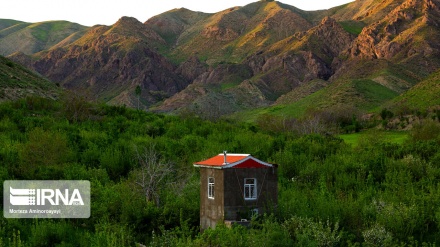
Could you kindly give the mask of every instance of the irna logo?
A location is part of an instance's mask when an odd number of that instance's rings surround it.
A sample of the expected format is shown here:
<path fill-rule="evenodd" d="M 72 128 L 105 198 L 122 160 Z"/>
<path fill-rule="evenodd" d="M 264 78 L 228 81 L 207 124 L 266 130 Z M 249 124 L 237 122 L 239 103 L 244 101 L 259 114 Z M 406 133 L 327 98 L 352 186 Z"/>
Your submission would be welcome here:
<path fill-rule="evenodd" d="M 70 189 L 64 189 L 64 192 L 59 189 L 15 189 L 10 186 L 10 205 L 48 205 L 46 204 L 54 205 L 60 205 L 60 203 L 63 205 L 84 205 L 81 195 L 78 189 L 68 190 Z"/>
<path fill-rule="evenodd" d="M 4 217 L 9 218 L 90 218 L 90 182 L 85 180 L 8 180 L 3 182 L 3 193 Z"/>

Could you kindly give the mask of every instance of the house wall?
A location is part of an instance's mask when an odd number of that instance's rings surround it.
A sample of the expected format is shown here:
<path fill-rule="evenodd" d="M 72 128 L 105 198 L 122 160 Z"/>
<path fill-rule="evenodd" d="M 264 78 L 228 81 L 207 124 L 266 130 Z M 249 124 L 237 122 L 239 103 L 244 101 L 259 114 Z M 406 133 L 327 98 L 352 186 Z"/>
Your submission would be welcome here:
<path fill-rule="evenodd" d="M 278 192 L 277 185 L 277 168 L 234 168 L 220 169 L 206 168 L 202 167 L 200 170 L 201 179 L 200 200 L 200 226 L 202 231 L 210 227 L 214 229 L 217 223 L 225 220 L 232 221 L 239 221 L 243 219 L 250 220 L 249 213 L 251 209 L 258 209 L 258 213 L 262 214 L 266 212 L 277 205 Z M 244 200 L 244 178 L 257 178 L 257 193 L 258 195 L 256 200 Z M 215 181 L 214 192 L 214 199 L 208 198 L 208 177 L 214 177 Z"/>
<path fill-rule="evenodd" d="M 210 227 L 214 228 L 219 221 L 223 221 L 224 211 L 224 196 L 223 192 L 224 186 L 224 179 L 223 172 L 224 170 L 208 168 L 200 168 L 201 181 L 200 198 L 200 223 L 201 231 Z M 214 185 L 214 199 L 208 198 L 208 177 L 214 177 L 215 180 Z"/>
<path fill-rule="evenodd" d="M 277 185 L 277 167 L 271 168 L 262 168 L 224 169 L 224 184 L 225 188 L 224 199 L 224 220 L 240 221 L 240 220 L 245 219 L 250 220 L 250 215 L 249 214 L 250 210 L 257 209 L 259 214 L 263 214 L 272 208 L 277 205 L 278 192 Z M 244 178 L 257 178 L 257 200 L 244 200 Z"/>

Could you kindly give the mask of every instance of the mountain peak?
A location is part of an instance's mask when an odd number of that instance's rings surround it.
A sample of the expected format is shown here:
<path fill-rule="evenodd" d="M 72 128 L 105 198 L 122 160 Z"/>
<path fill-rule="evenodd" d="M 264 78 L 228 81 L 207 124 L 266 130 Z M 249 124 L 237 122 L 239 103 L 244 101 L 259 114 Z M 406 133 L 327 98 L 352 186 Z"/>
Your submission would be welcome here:
<path fill-rule="evenodd" d="M 140 21 L 133 17 L 124 16 L 120 18 L 113 26 L 120 25 L 126 26 L 127 25 L 140 25 L 138 24 L 142 25 L 142 23 Z"/>

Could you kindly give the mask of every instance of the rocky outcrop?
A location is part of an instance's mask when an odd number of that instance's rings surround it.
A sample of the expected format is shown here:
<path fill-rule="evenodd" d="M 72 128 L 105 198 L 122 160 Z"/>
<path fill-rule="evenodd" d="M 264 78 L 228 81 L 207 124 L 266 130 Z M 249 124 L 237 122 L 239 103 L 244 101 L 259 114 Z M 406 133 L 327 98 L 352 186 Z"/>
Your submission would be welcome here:
<path fill-rule="evenodd" d="M 252 71 L 248 66 L 241 64 L 220 64 L 214 68 L 210 68 L 205 72 L 201 74 L 194 80 L 192 84 L 180 92 L 167 99 L 159 106 L 155 108 L 155 110 L 164 111 L 172 111 L 181 108 L 190 108 L 194 106 L 195 102 L 198 102 L 199 108 L 198 110 L 202 110 L 201 108 L 203 104 L 218 104 L 212 101 L 213 98 L 218 99 L 218 97 L 227 97 L 234 98 L 235 96 L 231 95 L 231 92 L 227 92 L 228 96 L 220 92 L 222 87 L 226 84 L 231 88 L 241 85 L 242 82 L 245 81 L 253 76 Z M 229 110 L 236 109 L 236 107 L 228 107 Z M 225 102 L 224 102 L 224 104 L 230 104 Z M 237 102 L 237 98 L 234 102 Z"/>
<path fill-rule="evenodd" d="M 364 29 L 347 52 L 352 57 L 359 57 L 369 59 L 376 59 L 381 58 L 390 59 L 394 57 L 400 52 L 405 51 L 422 37 L 415 35 L 423 35 L 423 33 L 416 34 L 427 26 L 438 26 L 437 18 L 439 15 L 439 2 L 431 0 L 407 0 L 388 14 L 384 19 L 374 23 Z M 431 54 L 435 51 L 429 47 L 423 47 L 424 57 Z M 424 45 L 430 46 L 426 42 Z"/>
<path fill-rule="evenodd" d="M 355 38 L 347 32 L 332 18 L 327 17 L 322 20 L 320 24 L 296 38 L 292 38 L 285 44 L 281 47 L 288 47 L 290 43 L 294 46 L 286 51 L 281 49 L 279 50 L 273 49 L 269 52 L 261 51 L 247 58 L 246 63 L 252 69 L 254 74 L 264 74 L 261 78 L 274 95 L 268 98 L 278 97 L 290 91 L 300 85 L 315 79 L 321 79 L 326 80 L 332 75 L 334 71 L 331 66 L 333 59 L 348 47 Z M 276 47 L 281 46 L 276 43 Z"/>
<path fill-rule="evenodd" d="M 257 86 L 261 86 L 262 91 L 265 93 L 267 99 L 275 100 L 280 96 L 290 91 L 300 85 L 308 82 L 316 78 L 327 79 L 332 75 L 332 70 L 324 61 L 310 51 L 300 51 L 296 53 L 290 52 L 275 56 L 255 55 L 249 58 L 247 62 L 253 70 L 254 74 L 262 74 L 256 84 Z"/>
<path fill-rule="evenodd" d="M 351 44 L 355 37 L 343 29 L 344 28 L 331 17 L 325 17 L 318 26 L 311 29 L 307 33 L 303 38 L 304 40 L 298 50 L 308 50 L 316 54 L 321 57 L 321 59 L 331 62 L 333 58 L 338 56 L 341 52 L 348 48 Z"/>
<path fill-rule="evenodd" d="M 208 70 L 208 66 L 204 63 L 201 62 L 197 57 L 198 56 L 192 56 L 186 61 L 180 64 L 178 68 L 174 71 L 178 74 L 182 75 L 183 77 L 189 81 L 193 81 L 202 74 L 204 73 Z"/>
<path fill-rule="evenodd" d="M 192 82 L 195 84 L 201 84 L 214 85 L 224 83 L 233 83 L 237 84 L 242 81 L 246 79 L 251 78 L 253 74 L 249 67 L 243 64 L 220 64 L 214 68 L 210 68 L 208 71 L 202 74 Z"/>

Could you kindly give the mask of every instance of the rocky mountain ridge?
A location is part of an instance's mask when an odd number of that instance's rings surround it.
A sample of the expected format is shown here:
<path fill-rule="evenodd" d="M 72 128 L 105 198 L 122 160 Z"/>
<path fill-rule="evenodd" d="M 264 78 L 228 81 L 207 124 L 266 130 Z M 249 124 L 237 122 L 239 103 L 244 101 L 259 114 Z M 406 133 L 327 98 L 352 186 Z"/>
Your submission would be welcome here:
<path fill-rule="evenodd" d="M 322 11 L 305 11 L 274 1 L 260 1 L 241 7 L 235 7 L 213 14 L 209 14 L 182 9 L 171 10 L 142 23 L 133 18 L 124 17 L 112 26 L 93 26 L 79 38 L 34 54 L 14 53 L 10 58 L 29 67 L 66 88 L 88 92 L 107 102 L 137 107 L 140 101 L 143 108 L 164 111 L 189 110 L 202 115 L 218 116 L 244 110 L 276 104 L 280 106 L 291 104 L 319 90 L 327 90 L 325 94 L 332 94 L 317 100 L 324 101 L 329 98 L 345 97 L 348 84 L 366 80 L 377 90 L 384 87 L 399 95 L 440 67 L 439 52 L 439 42 L 440 4 L 438 0 L 407 0 L 389 1 L 358 0 L 349 4 Z M 350 92 L 353 102 L 369 101 L 368 95 L 376 93 L 359 91 Z M 333 104 L 346 103 L 346 100 L 335 100 Z M 319 107 L 325 107 L 329 102 L 320 102 Z M 136 93 L 136 88 L 141 89 L 140 94 Z M 313 86 L 306 86 L 313 81 Z"/>

